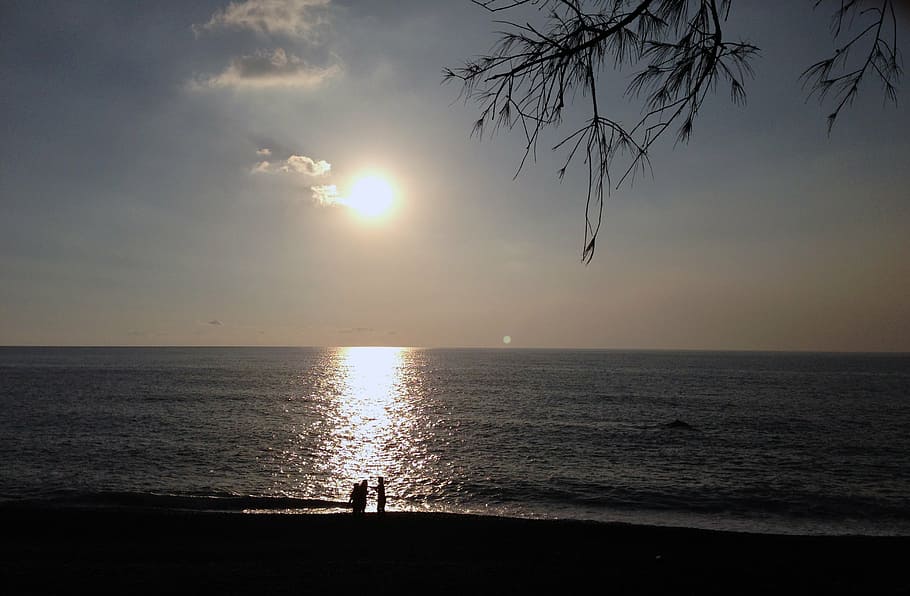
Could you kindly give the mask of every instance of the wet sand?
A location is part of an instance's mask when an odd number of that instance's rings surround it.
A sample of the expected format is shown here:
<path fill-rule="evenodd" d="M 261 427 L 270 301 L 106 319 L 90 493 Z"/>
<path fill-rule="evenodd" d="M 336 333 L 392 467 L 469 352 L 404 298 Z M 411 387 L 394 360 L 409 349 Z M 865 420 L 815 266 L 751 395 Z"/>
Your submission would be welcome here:
<path fill-rule="evenodd" d="M 600 594 L 870 594 L 910 594 L 910 573 L 905 568 L 910 538 L 776 536 L 567 521 L 542 521 L 446 514 L 389 513 L 384 516 L 247 514 L 153 511 L 5 509 L 0 509 L 0 590 L 6 594 L 81 592 L 161 593 L 186 592 L 206 593 L 307 594 L 315 591 L 341 593 L 515 593 L 519 591 L 566 593 L 576 590 Z"/>

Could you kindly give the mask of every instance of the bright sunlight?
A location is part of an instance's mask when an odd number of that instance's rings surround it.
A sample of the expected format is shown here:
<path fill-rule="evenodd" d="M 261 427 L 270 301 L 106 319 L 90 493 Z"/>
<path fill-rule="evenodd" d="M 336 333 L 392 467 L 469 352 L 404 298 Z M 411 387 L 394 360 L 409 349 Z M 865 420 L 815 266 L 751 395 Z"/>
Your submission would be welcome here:
<path fill-rule="evenodd" d="M 371 174 L 360 177 L 353 183 L 347 196 L 338 201 L 351 208 L 364 218 L 377 218 L 387 213 L 393 206 L 396 192 L 393 187 L 387 179 L 380 175 Z"/>

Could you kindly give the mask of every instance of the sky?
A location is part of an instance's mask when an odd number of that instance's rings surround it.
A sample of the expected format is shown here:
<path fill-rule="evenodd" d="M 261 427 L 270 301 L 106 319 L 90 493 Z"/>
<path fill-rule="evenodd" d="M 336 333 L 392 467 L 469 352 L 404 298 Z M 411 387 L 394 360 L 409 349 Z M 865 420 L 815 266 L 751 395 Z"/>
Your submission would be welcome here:
<path fill-rule="evenodd" d="M 524 150 L 520 135 L 507 132 L 480 140 L 470 134 L 478 109 L 460 100 L 458 86 L 442 84 L 442 70 L 489 50 L 496 38 L 493 16 L 469 1 L 301 0 L 188 0 L 155 3 L 7 1 L 0 8 L 0 345 L 364 345 L 743 350 L 910 351 L 910 117 L 904 80 L 895 106 L 884 101 L 878 86 L 868 86 L 827 135 L 824 110 L 799 87 L 801 70 L 832 52 L 827 7 L 789 1 L 734 4 L 727 32 L 762 47 L 743 107 L 730 104 L 725 90 L 706 101 L 689 144 L 665 143 L 651 152 L 654 173 L 610 193 L 595 260 L 582 264 L 586 175 L 575 166 L 560 183 L 561 155 L 544 150 L 513 179 Z M 379 186 L 392 208 L 371 219 L 351 207 Z M 641 107 L 615 96 L 608 104 L 615 117 L 631 122 Z M 608 90 L 626 85 L 632 72 L 605 72 L 599 82 Z M 909 55 L 910 20 L 903 14 L 899 40 L 904 56 Z M 580 97 L 566 120 L 583 118 L 588 107 Z"/>

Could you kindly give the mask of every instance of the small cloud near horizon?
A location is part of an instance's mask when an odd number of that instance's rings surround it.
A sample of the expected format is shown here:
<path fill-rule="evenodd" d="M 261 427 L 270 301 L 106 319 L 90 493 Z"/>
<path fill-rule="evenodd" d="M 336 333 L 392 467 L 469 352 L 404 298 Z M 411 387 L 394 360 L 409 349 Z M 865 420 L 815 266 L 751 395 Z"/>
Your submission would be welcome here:
<path fill-rule="evenodd" d="M 207 325 L 216 326 L 223 326 L 223 322 L 217 319 L 215 319 L 208 321 Z"/>

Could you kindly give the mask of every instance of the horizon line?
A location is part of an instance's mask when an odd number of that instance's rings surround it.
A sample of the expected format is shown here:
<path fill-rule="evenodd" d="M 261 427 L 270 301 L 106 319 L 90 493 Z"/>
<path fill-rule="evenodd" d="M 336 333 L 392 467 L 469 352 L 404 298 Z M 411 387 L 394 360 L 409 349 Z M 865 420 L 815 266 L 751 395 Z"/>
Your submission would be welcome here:
<path fill-rule="evenodd" d="M 491 350 L 588 351 L 623 352 L 681 352 L 704 353 L 751 353 L 784 354 L 905 355 L 910 355 L 910 350 L 838 350 L 743 348 L 674 348 L 670 347 L 650 348 L 584 347 L 522 346 L 505 345 L 499 346 L 413 346 L 387 345 L 336 345 L 332 346 L 306 345 L 252 345 L 246 344 L 224 345 L 197 344 L 187 345 L 177 345 L 81 344 L 56 345 L 52 344 L 0 344 L 0 349 L 31 348 L 78 349 L 248 349 L 256 348 L 271 349 L 334 349 L 357 348 L 390 348 L 428 350 Z"/>

